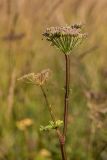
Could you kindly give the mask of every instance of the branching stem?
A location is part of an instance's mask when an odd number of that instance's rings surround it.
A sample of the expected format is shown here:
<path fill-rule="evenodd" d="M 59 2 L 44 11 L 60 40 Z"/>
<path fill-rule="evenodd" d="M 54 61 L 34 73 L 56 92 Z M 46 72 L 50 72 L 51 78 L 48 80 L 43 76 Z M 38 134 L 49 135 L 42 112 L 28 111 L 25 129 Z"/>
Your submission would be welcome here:
<path fill-rule="evenodd" d="M 58 128 L 56 128 L 56 132 L 59 140 L 61 153 L 62 157 L 62 160 L 67 160 L 65 149 L 64 144 L 65 146 L 65 143 L 63 135 Z M 48 100 L 47 95 L 43 87 L 44 86 L 40 86 L 43 96 L 45 100 L 47 106 L 50 114 L 53 121 L 54 122 L 56 122 L 56 119 L 51 107 L 51 105 L 50 105 Z"/>

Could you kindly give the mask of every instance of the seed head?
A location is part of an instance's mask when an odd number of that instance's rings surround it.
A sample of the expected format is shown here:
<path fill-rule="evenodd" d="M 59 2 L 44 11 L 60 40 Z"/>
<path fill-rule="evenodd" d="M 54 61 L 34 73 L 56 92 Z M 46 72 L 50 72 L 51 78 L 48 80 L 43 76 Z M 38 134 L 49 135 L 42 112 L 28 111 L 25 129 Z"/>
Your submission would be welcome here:
<path fill-rule="evenodd" d="M 71 26 L 61 27 L 53 27 L 47 28 L 45 32 L 43 34 L 44 37 L 45 35 L 46 39 L 47 40 L 51 42 L 51 45 L 56 46 L 61 51 L 65 54 L 69 54 L 73 49 L 74 48 L 80 44 L 85 37 L 86 39 L 87 34 L 86 33 L 82 33 L 82 25 L 80 24 L 75 24 Z"/>
<path fill-rule="evenodd" d="M 35 76 L 35 83 L 40 86 L 41 86 L 46 82 L 47 82 L 48 79 L 50 74 L 50 69 L 44 69 L 46 70 L 42 70 L 39 74 L 38 72 Z"/>
<path fill-rule="evenodd" d="M 35 84 L 39 86 L 41 86 L 45 84 L 45 81 L 46 83 L 48 79 L 50 74 L 50 69 L 45 69 L 40 72 L 36 74 L 34 73 L 30 73 L 25 75 L 18 79 L 19 80 L 26 80 L 28 82 Z"/>

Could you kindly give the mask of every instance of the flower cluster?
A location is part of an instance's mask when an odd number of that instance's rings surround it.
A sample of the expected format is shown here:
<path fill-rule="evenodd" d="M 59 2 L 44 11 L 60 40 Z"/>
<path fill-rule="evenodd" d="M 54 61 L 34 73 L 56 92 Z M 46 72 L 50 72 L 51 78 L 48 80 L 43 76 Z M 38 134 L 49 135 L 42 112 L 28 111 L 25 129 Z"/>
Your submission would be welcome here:
<path fill-rule="evenodd" d="M 61 51 L 65 54 L 69 54 L 73 49 L 73 48 L 77 46 L 81 43 L 84 38 L 86 38 L 87 34 L 86 33 L 82 33 L 82 25 L 80 24 L 75 24 L 71 26 L 61 27 L 53 27 L 47 28 L 45 32 L 43 34 L 44 37 L 45 35 L 46 39 L 47 40 L 51 42 L 51 45 L 56 46 Z"/>
<path fill-rule="evenodd" d="M 46 81 L 47 83 L 48 77 L 49 79 L 50 69 L 45 69 L 40 72 L 36 74 L 34 73 L 30 73 L 25 75 L 18 79 L 19 80 L 26 80 L 28 82 L 38 85 L 38 86 L 42 86 Z"/>

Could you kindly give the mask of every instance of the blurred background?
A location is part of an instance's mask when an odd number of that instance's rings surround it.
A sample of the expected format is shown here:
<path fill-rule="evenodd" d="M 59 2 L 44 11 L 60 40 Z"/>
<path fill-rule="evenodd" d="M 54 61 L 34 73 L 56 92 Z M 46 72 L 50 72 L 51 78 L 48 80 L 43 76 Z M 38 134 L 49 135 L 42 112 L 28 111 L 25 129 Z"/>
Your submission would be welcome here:
<path fill-rule="evenodd" d="M 44 69 L 48 68 L 52 70 L 52 74 L 49 81 L 45 87 L 48 97 L 58 119 L 62 119 L 63 113 L 64 81 L 63 77 L 65 72 L 64 65 L 64 56 L 56 50 L 45 41 L 42 36 L 43 31 L 48 27 L 53 26 L 65 26 L 66 24 L 70 25 L 81 22 L 85 25 L 84 30 L 88 33 L 88 37 L 78 49 L 75 49 L 71 57 L 71 93 L 70 97 L 69 120 L 67 142 L 67 148 L 68 160 L 107 160 L 107 1 L 105 0 L 47 0 L 0 0 L 0 71 L 1 75 L 0 82 L 0 160 L 61 160 L 58 141 L 54 132 L 54 131 L 43 133 L 39 132 L 40 125 L 46 125 L 49 123 L 50 117 L 45 105 L 45 102 L 41 92 L 40 88 L 33 85 L 24 83 L 17 81 L 17 78 L 25 74 L 32 72 L 36 73 Z"/>

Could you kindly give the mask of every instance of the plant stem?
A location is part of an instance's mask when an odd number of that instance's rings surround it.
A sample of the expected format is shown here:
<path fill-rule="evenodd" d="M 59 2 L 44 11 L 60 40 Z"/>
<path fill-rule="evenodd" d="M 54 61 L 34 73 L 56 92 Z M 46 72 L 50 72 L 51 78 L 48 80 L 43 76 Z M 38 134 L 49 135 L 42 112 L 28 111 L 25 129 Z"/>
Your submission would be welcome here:
<path fill-rule="evenodd" d="M 66 139 L 67 129 L 68 117 L 68 113 L 69 99 L 70 84 L 70 59 L 69 55 L 66 55 L 65 53 L 65 58 L 66 68 L 66 72 L 65 87 L 65 91 L 64 106 L 64 123 L 63 134 L 65 139 Z"/>
<path fill-rule="evenodd" d="M 57 134 L 59 139 L 60 147 L 62 158 L 62 160 L 67 160 L 66 152 L 65 147 L 65 141 L 63 136 L 60 132 L 59 129 L 56 129 Z"/>
<path fill-rule="evenodd" d="M 67 160 L 65 149 L 64 145 L 65 145 L 64 137 L 63 136 L 58 128 L 56 128 L 56 132 L 59 140 L 61 153 L 62 157 L 62 160 Z M 43 87 L 44 86 L 40 86 L 41 90 L 45 100 L 47 106 L 52 119 L 55 124 L 56 121 L 55 116 L 52 110 L 50 105 L 45 91 Z"/>
<path fill-rule="evenodd" d="M 42 93 L 44 97 L 46 104 L 48 108 L 48 110 L 50 114 L 53 121 L 54 122 L 56 122 L 54 113 L 53 112 L 50 104 L 49 104 L 47 96 L 43 87 L 44 86 L 40 86 L 41 88 Z"/>

